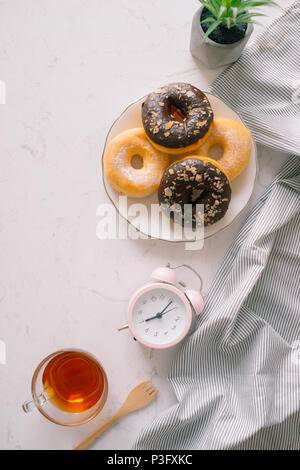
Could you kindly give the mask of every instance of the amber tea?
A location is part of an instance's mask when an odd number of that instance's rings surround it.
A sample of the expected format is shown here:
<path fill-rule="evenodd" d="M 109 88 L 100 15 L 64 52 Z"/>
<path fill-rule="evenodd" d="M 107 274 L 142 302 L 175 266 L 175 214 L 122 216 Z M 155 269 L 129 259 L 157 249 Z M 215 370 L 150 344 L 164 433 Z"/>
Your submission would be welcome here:
<path fill-rule="evenodd" d="M 45 392 L 52 404 L 61 410 L 71 413 L 81 413 L 91 408 L 98 402 L 102 395 L 104 389 L 105 383 L 104 375 L 102 369 L 96 360 L 86 353 L 79 351 L 65 351 L 52 358 L 47 365 L 43 373 L 42 380 Z"/>

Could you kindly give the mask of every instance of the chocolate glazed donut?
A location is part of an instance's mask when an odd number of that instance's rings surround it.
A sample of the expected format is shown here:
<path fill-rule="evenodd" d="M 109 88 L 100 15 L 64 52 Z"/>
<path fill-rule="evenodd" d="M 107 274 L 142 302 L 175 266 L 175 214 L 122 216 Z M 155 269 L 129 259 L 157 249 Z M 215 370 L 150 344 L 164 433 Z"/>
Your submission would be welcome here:
<path fill-rule="evenodd" d="M 204 143 L 208 137 L 211 130 L 213 118 L 213 112 L 209 102 L 205 94 L 194 86 L 184 83 L 174 83 L 165 86 L 149 94 L 142 106 L 142 119 L 145 131 L 151 142 L 161 150 L 170 153 L 181 153 L 195 149 Z"/>
<path fill-rule="evenodd" d="M 165 171 L 158 190 L 159 202 L 167 212 L 169 212 L 173 220 L 179 223 L 178 216 L 178 211 L 182 225 L 196 227 L 202 218 L 205 226 L 212 225 L 224 216 L 228 208 L 231 197 L 231 190 L 228 178 L 213 160 L 203 157 L 188 157 L 174 163 Z M 204 209 L 200 214 L 196 213 L 197 209 L 196 204 L 203 204 Z"/>

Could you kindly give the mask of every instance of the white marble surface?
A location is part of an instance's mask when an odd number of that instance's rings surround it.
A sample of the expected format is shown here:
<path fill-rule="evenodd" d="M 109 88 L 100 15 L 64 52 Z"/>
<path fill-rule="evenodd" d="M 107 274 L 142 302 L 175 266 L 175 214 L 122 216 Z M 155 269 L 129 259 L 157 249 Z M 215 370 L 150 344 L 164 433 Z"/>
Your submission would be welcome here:
<path fill-rule="evenodd" d="M 208 289 L 225 252 L 244 220 L 245 213 L 229 228 L 205 242 L 203 250 L 196 253 L 184 251 L 184 247 L 152 240 L 99 241 L 96 237 L 96 207 L 107 200 L 100 178 L 100 155 L 106 133 L 112 121 L 127 104 L 156 87 L 174 80 L 185 80 L 205 89 L 221 70 L 207 71 L 189 54 L 189 39 L 192 16 L 198 5 L 197 0 L 50 0 L 0 0 L 0 79 L 7 83 L 7 104 L 0 106 L 0 193 L 1 203 L 0 226 L 1 254 L 0 301 L 0 340 L 5 341 L 7 349 L 7 365 L 0 365 L 0 449 L 68 449 L 113 413 L 133 386 L 140 381 L 151 378 L 160 390 L 159 398 L 148 408 L 126 418 L 103 436 L 93 447 L 99 449 L 130 449 L 140 429 L 176 401 L 167 380 L 168 368 L 177 351 L 149 353 L 132 340 L 128 332 L 118 333 L 116 328 L 124 323 L 127 301 L 135 289 L 147 281 L 153 268 L 168 262 L 190 264 L 199 270 L 204 278 L 204 292 Z M 37 363 L 50 352 L 67 347 L 80 347 L 93 353 L 104 363 L 109 377 L 110 391 L 108 402 L 102 414 L 86 425 L 71 429 L 59 427 L 47 421 L 37 411 L 27 416 L 22 412 L 21 403 L 29 397 L 31 376 Z M 252 204 L 269 183 L 284 160 L 284 156 L 259 148 L 259 175 Z M 262 20 L 266 25 L 279 12 L 275 9 L 268 9 L 269 17 Z M 279 0 L 283 7 L 291 1 Z"/>

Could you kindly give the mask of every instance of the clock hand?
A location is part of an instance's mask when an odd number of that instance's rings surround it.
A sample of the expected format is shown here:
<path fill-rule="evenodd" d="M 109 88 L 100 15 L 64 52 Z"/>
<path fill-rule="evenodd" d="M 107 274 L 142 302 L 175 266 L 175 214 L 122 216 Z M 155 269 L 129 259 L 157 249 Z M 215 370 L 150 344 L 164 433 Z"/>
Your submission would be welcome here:
<path fill-rule="evenodd" d="M 173 301 L 172 299 L 167 305 L 158 315 L 162 315 L 165 311 L 171 304 Z"/>
<path fill-rule="evenodd" d="M 156 314 L 156 315 L 149 318 L 143 321 L 147 322 L 156 318 L 160 318 L 167 313 L 175 309 L 176 307 L 173 308 L 167 311 L 165 311 L 168 306 L 174 301 L 171 301 L 162 311 Z"/>
<path fill-rule="evenodd" d="M 156 316 L 159 314 L 156 314 L 156 315 L 144 320 L 146 322 L 147 322 L 153 319 L 158 318 L 160 317 Z"/>
<path fill-rule="evenodd" d="M 162 317 L 164 314 L 166 310 L 173 302 L 173 300 L 171 300 L 163 310 L 156 315 L 156 318 L 162 318 Z"/>
<path fill-rule="evenodd" d="M 174 310 L 178 307 L 175 307 L 171 309 L 166 311 L 160 315 L 164 315 L 172 311 L 173 310 Z"/>

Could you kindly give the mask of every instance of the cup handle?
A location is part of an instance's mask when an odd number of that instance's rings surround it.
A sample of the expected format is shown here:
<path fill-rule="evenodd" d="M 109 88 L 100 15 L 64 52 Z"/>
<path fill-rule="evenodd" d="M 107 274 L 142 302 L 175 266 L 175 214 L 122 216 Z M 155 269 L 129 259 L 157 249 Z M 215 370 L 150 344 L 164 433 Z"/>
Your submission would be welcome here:
<path fill-rule="evenodd" d="M 34 408 L 36 408 L 36 403 L 32 400 L 28 400 L 23 403 L 22 408 L 25 413 L 29 413 L 29 412 L 33 411 Z M 37 397 L 37 402 L 39 406 L 42 406 L 50 399 L 43 393 Z"/>

